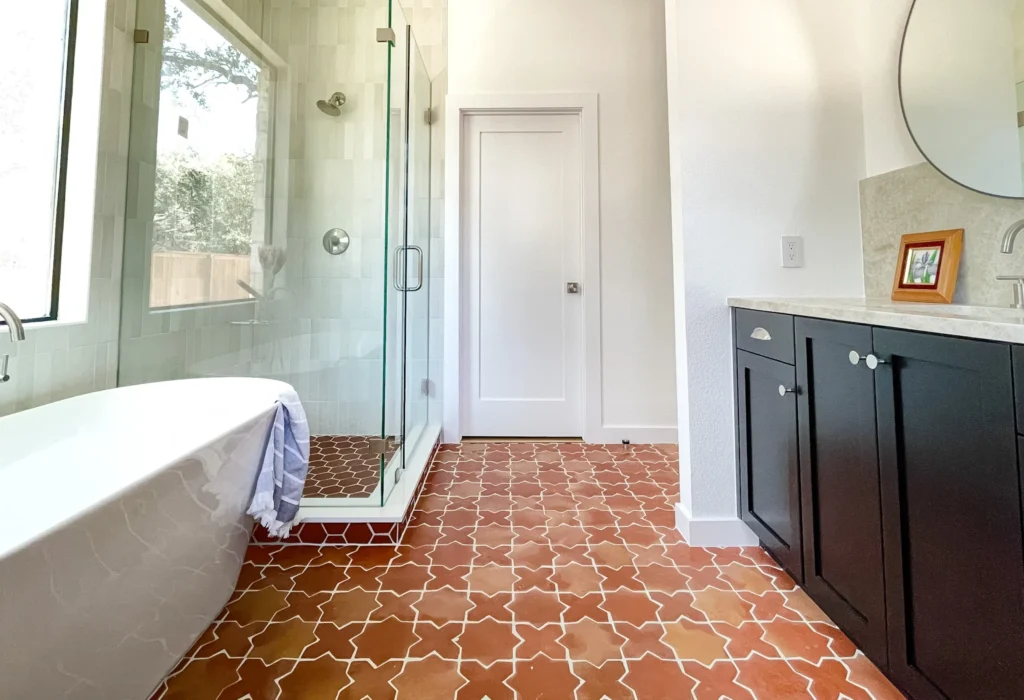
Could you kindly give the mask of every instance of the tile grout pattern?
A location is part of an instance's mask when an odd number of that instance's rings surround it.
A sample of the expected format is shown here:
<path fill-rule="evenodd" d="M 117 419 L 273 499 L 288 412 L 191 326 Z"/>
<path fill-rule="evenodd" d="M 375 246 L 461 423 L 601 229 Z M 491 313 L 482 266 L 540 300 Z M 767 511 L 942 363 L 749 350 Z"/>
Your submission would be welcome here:
<path fill-rule="evenodd" d="M 704 549 L 688 547 L 673 527 L 678 468 L 674 449 L 639 446 L 631 450 L 574 444 L 465 444 L 440 450 L 402 544 L 396 547 L 278 546 L 250 547 L 234 596 L 220 616 L 152 696 L 161 700 L 326 698 L 503 700 L 522 699 L 629 700 L 732 699 L 896 700 L 903 697 L 767 556 L 758 548 Z"/>
<path fill-rule="evenodd" d="M 303 493 L 303 498 L 364 498 L 373 495 L 380 481 L 381 457 L 370 453 L 371 436 L 333 436 L 317 435 L 310 438 L 310 465 Z M 393 441 L 388 440 L 388 447 L 384 460 L 385 465 L 396 451 Z"/>

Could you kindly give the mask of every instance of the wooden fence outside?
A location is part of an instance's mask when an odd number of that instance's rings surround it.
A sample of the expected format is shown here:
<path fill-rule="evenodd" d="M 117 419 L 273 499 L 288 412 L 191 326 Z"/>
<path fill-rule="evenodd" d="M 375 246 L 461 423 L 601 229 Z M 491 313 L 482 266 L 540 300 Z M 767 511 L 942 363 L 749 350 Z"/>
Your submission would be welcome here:
<path fill-rule="evenodd" d="M 251 279 L 251 256 L 184 252 L 153 252 L 152 259 L 150 289 L 150 307 L 155 308 L 249 299 L 249 294 L 236 284 L 239 279 L 249 284 Z"/>

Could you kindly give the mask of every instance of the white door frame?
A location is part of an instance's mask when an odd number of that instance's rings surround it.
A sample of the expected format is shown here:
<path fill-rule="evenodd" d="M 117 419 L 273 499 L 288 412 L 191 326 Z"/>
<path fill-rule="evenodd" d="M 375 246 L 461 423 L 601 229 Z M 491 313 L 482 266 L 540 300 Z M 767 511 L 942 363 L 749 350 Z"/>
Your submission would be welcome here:
<path fill-rule="evenodd" d="M 456 443 L 462 440 L 462 379 L 464 364 L 463 298 L 462 151 L 464 126 L 467 116 L 478 114 L 579 114 L 581 127 L 582 183 L 582 231 L 583 373 L 583 439 L 588 442 L 601 442 L 603 429 L 601 359 L 600 210 L 598 94 L 510 94 L 506 95 L 448 95 L 446 108 L 445 177 L 444 292 L 443 442 Z"/>

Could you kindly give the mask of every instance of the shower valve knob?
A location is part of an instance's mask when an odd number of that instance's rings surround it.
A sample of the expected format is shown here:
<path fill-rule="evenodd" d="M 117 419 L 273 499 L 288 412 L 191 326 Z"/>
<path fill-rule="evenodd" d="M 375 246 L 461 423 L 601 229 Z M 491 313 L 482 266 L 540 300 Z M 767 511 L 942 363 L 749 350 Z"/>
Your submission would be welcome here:
<path fill-rule="evenodd" d="M 327 231 L 323 238 L 323 246 L 328 253 L 333 256 L 340 255 L 347 251 L 350 244 L 350 237 L 348 233 L 342 229 L 338 228 L 334 228 Z"/>

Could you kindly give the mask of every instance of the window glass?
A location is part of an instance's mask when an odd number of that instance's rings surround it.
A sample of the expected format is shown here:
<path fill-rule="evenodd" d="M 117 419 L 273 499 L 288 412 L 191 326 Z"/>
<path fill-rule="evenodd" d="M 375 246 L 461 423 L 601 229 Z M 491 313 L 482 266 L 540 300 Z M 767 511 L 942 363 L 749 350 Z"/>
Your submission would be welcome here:
<path fill-rule="evenodd" d="M 10 305 L 23 319 L 42 319 L 55 317 L 55 285 L 59 240 L 58 202 L 61 197 L 64 162 L 62 155 L 62 136 L 65 124 L 64 107 L 69 4 L 54 0 L 21 4 L 16 18 L 0 21 L 0 219 L 0 300 Z"/>
<path fill-rule="evenodd" d="M 269 95 L 262 68 L 227 30 L 182 0 L 168 0 L 166 6 L 160 96 L 150 287 L 150 307 L 157 308 L 230 301 L 250 298 L 240 283 L 253 284 L 253 248 L 265 238 L 266 213 L 261 162 L 265 161 L 269 128 L 260 128 L 261 114 L 267 114 Z"/>

